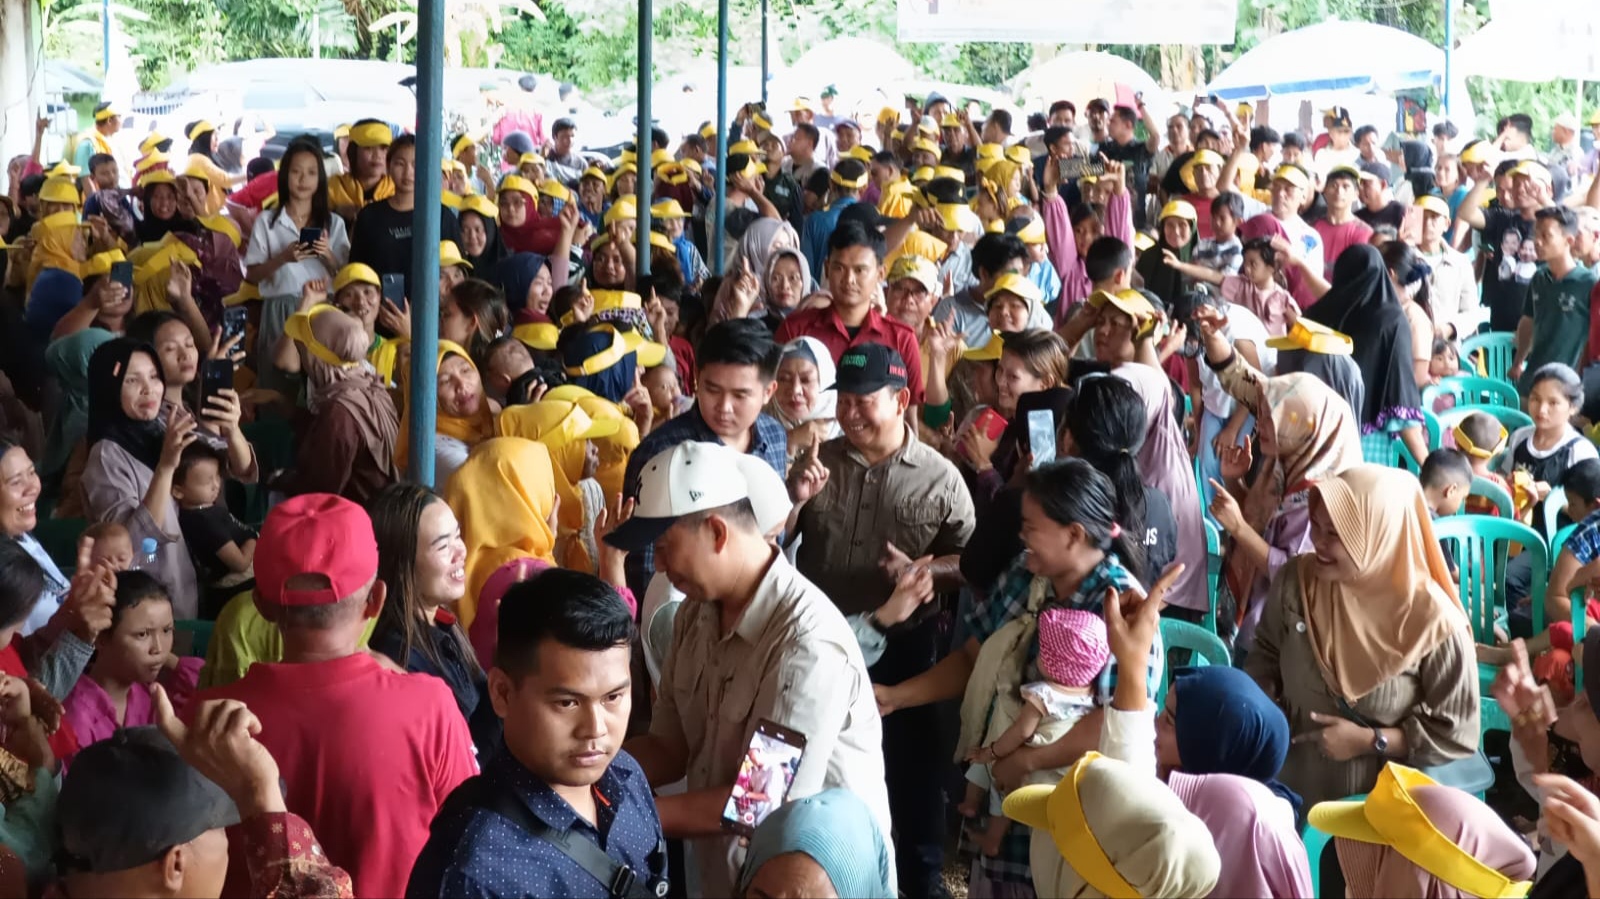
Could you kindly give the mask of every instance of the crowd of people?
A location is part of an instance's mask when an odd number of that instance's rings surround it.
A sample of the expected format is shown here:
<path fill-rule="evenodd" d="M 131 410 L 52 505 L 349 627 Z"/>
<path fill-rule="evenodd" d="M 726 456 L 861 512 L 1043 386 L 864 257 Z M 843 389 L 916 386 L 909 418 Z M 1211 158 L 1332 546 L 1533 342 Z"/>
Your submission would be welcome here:
<path fill-rule="evenodd" d="M 234 174 L 218 162 L 216 124 L 142 137 L 136 161 L 113 155 L 121 111 L 105 102 L 63 160 L 14 159 L 0 210 L 4 279 L 0 406 L 0 889 L 19 896 L 945 896 L 956 864 L 971 896 L 1600 896 L 1600 665 L 1581 666 L 1599 625 L 1600 462 L 1591 428 L 1600 394 L 1600 179 L 1565 116 L 1544 153 L 1526 115 L 1470 140 L 1448 123 L 1387 137 L 1333 107 L 1316 134 L 1273 131 L 1264 110 L 1197 104 L 1163 120 L 1142 104 L 1057 102 L 1027 119 L 930 94 L 861 118 L 835 111 L 831 92 L 734 114 L 724 160 L 714 125 L 601 158 L 582 152 L 573 120 L 528 117 L 448 138 L 441 208 L 417 209 L 415 137 L 377 119 L 342 126 L 332 147 L 305 136 Z M 412 317 L 439 316 L 433 445 L 409 444 Z M 439 281 L 414 282 L 412 222 L 439 215 Z M 1472 527 L 1503 518 L 1521 552 L 1474 544 Z M 639 256 L 637 188 L 648 178 L 652 233 Z M 405 480 L 415 452 L 433 453 L 434 485 Z"/>

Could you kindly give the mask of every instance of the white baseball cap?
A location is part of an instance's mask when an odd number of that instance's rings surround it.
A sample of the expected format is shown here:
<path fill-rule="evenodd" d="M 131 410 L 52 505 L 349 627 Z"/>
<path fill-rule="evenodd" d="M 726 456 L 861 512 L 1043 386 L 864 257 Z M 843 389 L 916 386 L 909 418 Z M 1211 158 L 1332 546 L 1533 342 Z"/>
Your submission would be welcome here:
<path fill-rule="evenodd" d="M 632 517 L 605 538 L 608 543 L 627 552 L 639 552 L 649 547 L 681 517 L 749 500 L 760 530 L 765 534 L 785 522 L 792 508 L 783 478 L 769 465 L 758 457 L 738 452 L 724 445 L 705 442 L 684 442 L 660 453 L 647 462 L 641 473 L 639 492 Z"/>

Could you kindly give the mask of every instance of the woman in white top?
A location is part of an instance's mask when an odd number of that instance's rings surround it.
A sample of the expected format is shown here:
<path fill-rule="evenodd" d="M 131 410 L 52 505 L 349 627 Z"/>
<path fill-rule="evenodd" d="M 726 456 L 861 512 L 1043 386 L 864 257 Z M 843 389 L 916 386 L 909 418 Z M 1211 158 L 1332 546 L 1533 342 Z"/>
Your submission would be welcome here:
<path fill-rule="evenodd" d="M 254 223 L 245 254 L 246 280 L 257 285 L 264 302 L 258 337 L 258 352 L 269 360 L 286 321 L 295 310 L 304 285 L 316 279 L 330 282 L 349 259 L 350 245 L 343 219 L 330 212 L 327 175 L 320 146 L 313 141 L 298 139 L 289 144 L 278 170 L 278 208 L 263 213 Z M 262 375 L 263 386 L 279 390 L 289 385 L 285 375 L 268 365 Z M 300 240 L 308 228 L 319 231 L 317 240 L 307 243 Z"/>

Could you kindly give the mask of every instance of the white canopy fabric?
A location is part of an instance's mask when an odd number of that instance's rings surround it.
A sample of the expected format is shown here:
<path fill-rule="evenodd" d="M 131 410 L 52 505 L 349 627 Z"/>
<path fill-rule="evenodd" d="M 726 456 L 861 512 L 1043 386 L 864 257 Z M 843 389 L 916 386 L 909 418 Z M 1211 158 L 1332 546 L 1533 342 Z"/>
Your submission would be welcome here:
<path fill-rule="evenodd" d="M 1012 92 L 1025 100 L 1039 99 L 1048 104 L 1057 100 L 1071 100 L 1080 111 L 1091 100 L 1096 98 L 1115 99 L 1117 84 L 1127 85 L 1152 101 L 1165 93 L 1154 77 L 1130 60 L 1101 51 L 1072 51 L 1023 70 L 1011 80 Z"/>
<path fill-rule="evenodd" d="M 1405 31 L 1371 23 L 1328 21 L 1278 35 L 1253 48 L 1220 73 L 1206 88 L 1226 101 L 1247 100 L 1274 95 L 1339 90 L 1388 91 L 1428 87 L 1444 74 L 1443 50 Z"/>
<path fill-rule="evenodd" d="M 1600 81 L 1600 13 L 1591 12 L 1584 17 L 1553 22 L 1544 15 L 1521 15 L 1491 20 L 1482 28 L 1462 41 L 1455 51 L 1453 61 L 1456 74 L 1525 82 L 1543 82 L 1566 79 Z M 1506 52 L 1511 47 L 1539 47 L 1538 52 Z"/>
<path fill-rule="evenodd" d="M 915 78 L 916 67 L 886 44 L 860 37 L 843 37 L 818 44 L 803 54 L 792 65 L 775 70 L 769 90 L 769 106 L 782 112 L 797 95 L 807 97 L 815 103 L 823 89 L 832 84 L 844 99 L 865 96 L 881 85 Z"/>

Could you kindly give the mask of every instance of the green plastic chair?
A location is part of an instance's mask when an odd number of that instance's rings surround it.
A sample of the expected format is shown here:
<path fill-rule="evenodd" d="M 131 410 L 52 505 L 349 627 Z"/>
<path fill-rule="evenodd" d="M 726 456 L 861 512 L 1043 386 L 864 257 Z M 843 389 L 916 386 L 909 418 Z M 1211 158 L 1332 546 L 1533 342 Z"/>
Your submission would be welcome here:
<path fill-rule="evenodd" d="M 1433 530 L 1440 541 L 1452 546 L 1457 567 L 1457 594 L 1469 616 L 1475 641 L 1488 645 L 1495 645 L 1494 627 L 1506 616 L 1505 579 L 1510 545 L 1517 544 L 1529 555 L 1532 566 L 1531 603 L 1538 620 L 1542 620 L 1542 610 L 1550 566 L 1549 546 L 1539 533 L 1519 522 L 1489 516 L 1459 515 L 1435 521 Z M 1509 721 L 1492 697 L 1490 689 L 1498 669 L 1493 665 L 1479 664 L 1480 692 L 1480 738 L 1490 730 L 1511 730 Z"/>
<path fill-rule="evenodd" d="M 1308 821 L 1302 836 L 1307 853 L 1313 887 L 1312 897 L 1321 897 L 1320 882 L 1321 857 L 1333 838 L 1332 835 L 1317 829 Z M 1356 802 L 1364 800 L 1367 794 L 1353 794 L 1337 801 Z"/>
<path fill-rule="evenodd" d="M 1425 408 L 1432 408 L 1437 398 L 1443 396 L 1453 397 L 1457 406 L 1470 405 L 1498 405 L 1520 410 L 1521 399 L 1515 387 L 1503 379 L 1469 376 L 1453 376 L 1444 379 L 1437 385 L 1430 385 L 1422 390 L 1422 400 Z"/>
<path fill-rule="evenodd" d="M 1209 598 L 1208 611 L 1204 619 L 1204 626 L 1213 634 L 1218 634 L 1218 625 L 1217 614 L 1219 598 L 1219 589 L 1223 560 L 1223 554 L 1220 530 L 1211 520 L 1203 518 L 1206 539 L 1207 559 L 1207 577 Z"/>
<path fill-rule="evenodd" d="M 1571 610 L 1571 621 L 1575 645 L 1581 645 L 1585 637 L 1587 628 L 1586 601 L 1585 589 L 1579 588 L 1572 591 L 1569 597 Z M 1552 570 L 1566 541 L 1577 528 L 1577 524 L 1569 524 L 1557 531 L 1551 540 L 1549 557 Z M 1534 633 L 1544 630 L 1545 608 L 1542 602 L 1533 606 L 1532 615 Z M 1583 667 L 1580 660 L 1575 657 L 1574 683 L 1582 683 Z"/>
<path fill-rule="evenodd" d="M 1381 451 L 1373 452 L 1365 440 L 1362 443 L 1364 461 L 1370 464 L 1406 470 L 1414 474 L 1419 474 L 1421 465 L 1397 433 L 1392 435 Z M 1430 447 L 1436 447 L 1436 441 L 1430 440 Z"/>
<path fill-rule="evenodd" d="M 69 578 L 75 573 L 78 540 L 91 523 L 87 519 L 74 519 L 40 518 L 32 534 L 64 575 Z"/>
<path fill-rule="evenodd" d="M 189 634 L 191 638 L 191 645 L 185 655 L 201 658 L 206 658 L 209 642 L 216 622 L 194 619 L 174 621 L 175 632 L 179 634 Z"/>
<path fill-rule="evenodd" d="M 1436 417 L 1443 431 L 1453 431 L 1462 419 L 1476 412 L 1487 414 L 1499 421 L 1506 429 L 1508 433 L 1514 432 L 1519 428 L 1533 425 L 1531 417 L 1519 409 L 1495 405 L 1467 404 L 1453 407 L 1437 414 Z"/>
<path fill-rule="evenodd" d="M 1184 667 L 1227 666 L 1231 665 L 1231 654 L 1226 644 L 1214 633 L 1198 625 L 1174 619 L 1162 618 L 1160 622 L 1160 632 L 1165 650 L 1170 655 L 1174 649 L 1185 649 L 1191 652 L 1191 661 Z M 1171 683 L 1173 665 L 1163 664 L 1162 682 L 1156 698 L 1157 709 L 1164 707 L 1165 698 Z"/>
<path fill-rule="evenodd" d="M 1567 498 L 1564 489 L 1559 487 L 1553 487 L 1543 504 L 1543 530 L 1548 545 L 1553 546 L 1557 534 L 1562 530 Z M 1550 557 L 1551 564 L 1554 564 L 1555 555 L 1553 551 Z M 1570 526 L 1574 522 L 1567 522 L 1566 526 Z"/>
<path fill-rule="evenodd" d="M 1505 332 L 1491 332 L 1477 334 L 1466 338 L 1460 345 L 1460 356 L 1464 364 L 1473 353 L 1479 353 L 1482 363 L 1482 371 L 1485 377 L 1509 382 L 1509 372 L 1514 362 L 1515 352 L 1515 335 Z"/>
<path fill-rule="evenodd" d="M 1495 504 L 1501 518 L 1514 519 L 1514 505 L 1511 495 L 1505 488 L 1494 482 L 1482 477 L 1474 477 L 1470 491 L 1470 495 L 1488 498 Z"/>

